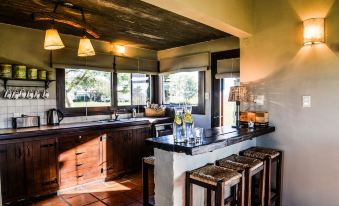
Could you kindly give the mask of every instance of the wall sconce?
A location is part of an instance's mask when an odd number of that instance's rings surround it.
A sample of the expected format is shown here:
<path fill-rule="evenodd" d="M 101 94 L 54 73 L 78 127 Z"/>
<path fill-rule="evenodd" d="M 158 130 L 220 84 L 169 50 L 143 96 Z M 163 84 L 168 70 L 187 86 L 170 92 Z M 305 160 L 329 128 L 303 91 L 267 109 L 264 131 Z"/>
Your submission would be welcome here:
<path fill-rule="evenodd" d="M 117 53 L 124 54 L 126 50 L 125 47 L 126 46 L 121 45 L 117 45 L 116 48 Z"/>
<path fill-rule="evenodd" d="M 325 41 L 325 37 L 324 18 L 312 18 L 303 21 L 304 31 L 304 45 L 309 45 L 313 44 L 324 43 Z"/>

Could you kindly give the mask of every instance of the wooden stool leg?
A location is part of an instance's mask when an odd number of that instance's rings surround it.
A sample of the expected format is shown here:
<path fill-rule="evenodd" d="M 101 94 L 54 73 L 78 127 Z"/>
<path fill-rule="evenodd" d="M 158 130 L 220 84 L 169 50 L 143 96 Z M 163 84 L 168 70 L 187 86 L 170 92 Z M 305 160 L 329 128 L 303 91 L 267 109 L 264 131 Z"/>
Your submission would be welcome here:
<path fill-rule="evenodd" d="M 192 202 L 192 186 L 190 180 L 190 173 L 188 172 L 186 172 L 185 188 L 185 206 L 191 206 Z"/>
<path fill-rule="evenodd" d="M 211 206 L 211 189 L 207 188 L 207 206 Z"/>
<path fill-rule="evenodd" d="M 218 181 L 217 186 L 215 193 L 215 206 L 224 206 L 224 182 L 219 182 Z"/>
<path fill-rule="evenodd" d="M 278 196 L 276 200 L 276 201 L 275 205 L 278 206 L 282 205 L 281 204 L 281 192 L 282 188 L 281 184 L 282 180 L 282 152 L 281 152 L 278 158 L 277 162 L 277 166 L 276 170 L 277 168 L 276 183 L 276 192 Z"/>
<path fill-rule="evenodd" d="M 245 184 L 244 193 L 244 205 L 249 206 L 251 206 L 251 198 L 252 194 L 251 196 L 252 184 L 252 176 L 251 178 L 249 168 L 245 170 L 245 175 L 243 179 Z"/>
<path fill-rule="evenodd" d="M 266 175 L 265 188 L 265 206 L 271 206 L 271 171 L 272 161 L 270 157 L 267 157 L 265 161 L 266 163 L 266 167 L 265 171 Z"/>
<path fill-rule="evenodd" d="M 143 185 L 143 204 L 144 206 L 148 206 L 149 204 L 149 193 L 148 182 L 149 184 L 148 177 L 148 165 L 143 161 L 142 165 L 142 169 Z"/>
<path fill-rule="evenodd" d="M 266 170 L 266 164 L 264 161 L 264 167 L 262 171 L 261 170 L 260 183 L 260 202 L 261 206 L 264 206 L 265 198 L 265 186 Z"/>
<path fill-rule="evenodd" d="M 245 187 L 244 172 L 243 172 L 242 176 L 238 185 L 237 196 L 237 206 L 244 206 L 244 195 Z"/>

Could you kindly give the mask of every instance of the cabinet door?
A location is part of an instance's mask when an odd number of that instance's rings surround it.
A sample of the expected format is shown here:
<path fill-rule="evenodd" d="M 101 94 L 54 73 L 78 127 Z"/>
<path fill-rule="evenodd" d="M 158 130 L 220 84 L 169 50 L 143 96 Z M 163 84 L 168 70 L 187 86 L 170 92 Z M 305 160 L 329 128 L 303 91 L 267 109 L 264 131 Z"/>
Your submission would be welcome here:
<path fill-rule="evenodd" d="M 57 165 L 56 138 L 41 140 L 25 142 L 24 145 L 25 154 L 26 172 L 27 192 L 29 196 L 34 196 L 48 194 L 52 193 L 57 191 L 58 187 L 58 180 Z"/>
<path fill-rule="evenodd" d="M 132 130 L 132 132 L 131 136 L 129 136 L 128 144 L 130 152 L 128 153 L 127 153 L 129 161 L 127 162 L 127 166 L 128 170 L 136 170 L 141 168 L 141 165 L 142 157 L 147 156 L 146 151 L 147 151 L 145 143 L 145 139 L 149 138 L 150 134 L 150 127 L 142 127 L 144 128 L 139 128 Z"/>
<path fill-rule="evenodd" d="M 126 130 L 120 130 L 116 131 L 108 132 L 106 134 L 106 139 L 104 142 L 104 150 L 105 168 L 107 178 L 112 178 L 124 173 L 125 172 L 125 168 L 124 161 L 126 160 L 125 156 L 127 151 L 126 152 L 127 147 L 126 146 L 128 135 L 128 131 Z"/>
<path fill-rule="evenodd" d="M 2 199 L 4 203 L 13 201 L 18 200 L 25 197 L 25 181 L 24 174 L 25 176 L 24 162 L 24 158 L 23 143 L 10 143 L 8 144 L 0 145 L 0 157 L 1 179 L 1 187 Z"/>

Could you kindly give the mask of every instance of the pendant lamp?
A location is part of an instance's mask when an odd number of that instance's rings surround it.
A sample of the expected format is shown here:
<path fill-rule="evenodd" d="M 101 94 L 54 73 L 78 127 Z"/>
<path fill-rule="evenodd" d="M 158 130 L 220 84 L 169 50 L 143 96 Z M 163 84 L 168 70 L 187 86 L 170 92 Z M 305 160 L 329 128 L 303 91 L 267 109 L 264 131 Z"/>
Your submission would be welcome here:
<path fill-rule="evenodd" d="M 83 57 L 90 56 L 94 56 L 95 54 L 95 52 L 90 40 L 91 39 L 89 39 L 85 36 L 84 36 L 80 39 L 78 51 L 78 56 Z"/>
<path fill-rule="evenodd" d="M 55 29 L 47 29 L 45 34 L 44 49 L 49 50 L 55 50 L 60 49 L 65 47 L 63 43 L 57 30 Z"/>

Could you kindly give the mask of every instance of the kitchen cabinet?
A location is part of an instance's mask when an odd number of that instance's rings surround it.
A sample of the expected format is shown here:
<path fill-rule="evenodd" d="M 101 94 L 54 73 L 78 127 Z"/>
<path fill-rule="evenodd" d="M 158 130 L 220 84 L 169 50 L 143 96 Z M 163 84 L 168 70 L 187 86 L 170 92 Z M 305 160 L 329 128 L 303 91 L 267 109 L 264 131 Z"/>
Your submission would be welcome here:
<path fill-rule="evenodd" d="M 17 143 L 0 144 L 0 156 L 1 178 L 1 188 L 2 198 L 3 202 L 8 202 L 21 199 L 25 197 L 25 184 L 24 159 L 23 142 Z"/>
<path fill-rule="evenodd" d="M 59 138 L 59 158 L 58 162 L 59 166 L 60 181 L 60 189 L 66 188 L 71 186 L 75 186 L 81 184 L 100 178 L 102 174 L 102 138 L 100 132 L 87 132 L 74 135 L 76 134 L 71 134 Z"/>
<path fill-rule="evenodd" d="M 24 142 L 24 156 L 25 162 L 26 186 L 27 196 L 35 196 L 49 194 L 57 191 L 58 187 L 58 181 L 57 158 L 57 142 L 55 138 L 49 139 Z"/>
<path fill-rule="evenodd" d="M 119 176 L 125 173 L 137 170 L 137 169 L 141 168 L 141 159 L 146 153 L 144 142 L 145 139 L 150 137 L 151 128 L 148 126 L 141 126 L 137 127 L 110 131 L 106 131 L 103 142 L 104 148 L 104 160 L 105 158 L 104 166 L 104 170 L 106 175 L 106 179 L 111 179 Z"/>

